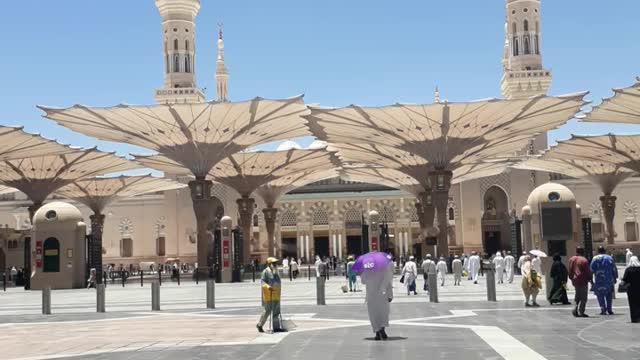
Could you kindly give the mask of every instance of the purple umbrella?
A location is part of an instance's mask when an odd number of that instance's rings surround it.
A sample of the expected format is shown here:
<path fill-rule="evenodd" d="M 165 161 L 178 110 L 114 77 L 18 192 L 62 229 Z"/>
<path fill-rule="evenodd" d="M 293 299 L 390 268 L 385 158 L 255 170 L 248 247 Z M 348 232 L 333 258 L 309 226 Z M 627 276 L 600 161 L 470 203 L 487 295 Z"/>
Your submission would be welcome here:
<path fill-rule="evenodd" d="M 360 273 L 370 271 L 377 271 L 384 268 L 392 262 L 392 259 L 390 255 L 382 252 L 369 252 L 369 253 L 359 256 L 355 261 L 352 267 L 352 270 Z"/>

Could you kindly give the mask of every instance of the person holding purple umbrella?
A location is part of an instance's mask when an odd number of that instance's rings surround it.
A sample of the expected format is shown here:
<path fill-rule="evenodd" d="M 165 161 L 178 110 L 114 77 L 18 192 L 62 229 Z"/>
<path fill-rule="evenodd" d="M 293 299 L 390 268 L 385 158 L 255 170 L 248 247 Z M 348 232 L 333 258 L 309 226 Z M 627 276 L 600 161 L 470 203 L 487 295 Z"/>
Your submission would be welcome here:
<path fill-rule="evenodd" d="M 380 252 L 371 252 L 357 258 L 352 268 L 354 271 L 361 272 L 361 278 L 362 282 L 366 287 L 366 301 L 368 313 L 372 328 L 375 334 L 375 340 L 386 340 L 388 337 L 384 329 L 389 326 L 390 303 L 393 298 L 393 291 L 392 286 L 394 265 L 390 255 Z"/>

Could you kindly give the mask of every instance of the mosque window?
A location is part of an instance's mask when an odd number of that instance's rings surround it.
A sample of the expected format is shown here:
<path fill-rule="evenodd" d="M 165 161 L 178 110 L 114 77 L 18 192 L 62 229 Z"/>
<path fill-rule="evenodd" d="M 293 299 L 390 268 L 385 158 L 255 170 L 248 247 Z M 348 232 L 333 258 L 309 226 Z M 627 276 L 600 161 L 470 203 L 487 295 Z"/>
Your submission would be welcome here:
<path fill-rule="evenodd" d="M 416 207 L 415 205 L 410 207 L 410 213 L 411 221 L 413 222 L 417 222 L 419 221 L 418 212 Z"/>
<path fill-rule="evenodd" d="M 450 207 L 448 210 L 448 220 L 450 221 L 454 221 L 455 219 L 455 212 L 453 207 Z"/>
<path fill-rule="evenodd" d="M 174 50 L 177 51 L 178 51 L 179 47 L 179 43 L 178 39 L 174 39 Z"/>
<path fill-rule="evenodd" d="M 180 66 L 179 55 L 175 54 L 177 55 L 174 55 L 174 65 L 173 72 L 180 72 Z"/>
<path fill-rule="evenodd" d="M 186 73 L 191 73 L 191 59 L 189 55 L 186 55 L 185 58 L 185 64 L 184 68 Z"/>
<path fill-rule="evenodd" d="M 253 214 L 253 218 L 252 225 L 255 227 L 259 226 L 259 217 L 256 213 L 254 216 Z"/>
<path fill-rule="evenodd" d="M 123 257 L 132 257 L 133 249 L 133 243 L 131 238 L 122 238 L 120 244 L 120 256 Z"/>
<path fill-rule="evenodd" d="M 189 45 L 189 40 L 185 40 L 185 51 L 189 51 L 190 46 Z"/>
<path fill-rule="evenodd" d="M 346 228 L 354 228 L 358 229 L 361 228 L 362 224 L 362 212 L 358 209 L 354 207 L 352 207 L 345 211 L 344 217 L 345 227 Z"/>
<path fill-rule="evenodd" d="M 519 43 L 518 38 L 519 37 L 515 36 L 513 38 L 513 56 L 518 56 L 519 54 Z"/>
<path fill-rule="evenodd" d="M 539 37 L 540 36 L 536 35 L 534 37 L 534 46 L 535 54 L 538 55 L 540 54 L 539 43 Z"/>
<path fill-rule="evenodd" d="M 626 241 L 631 242 L 632 242 L 638 241 L 638 226 L 636 221 L 628 221 L 626 222 L 625 223 L 625 227 Z"/>
<path fill-rule="evenodd" d="M 157 256 L 165 256 L 166 252 L 166 245 L 165 247 L 166 240 L 164 236 L 159 236 L 156 240 L 156 252 Z"/>
<path fill-rule="evenodd" d="M 531 54 L 530 47 L 530 39 L 529 35 L 525 35 L 524 38 L 524 54 L 527 55 Z"/>
<path fill-rule="evenodd" d="M 524 31 L 527 32 L 529 31 L 529 24 L 528 20 L 524 20 Z"/>
<path fill-rule="evenodd" d="M 166 66 L 166 73 L 170 73 L 170 63 L 171 65 L 170 59 L 168 54 L 164 57 L 166 57 L 166 62 L 165 60 Z"/>
<path fill-rule="evenodd" d="M 297 218 L 296 213 L 292 210 L 288 208 L 287 208 L 282 211 L 281 218 L 281 226 L 296 226 L 297 224 Z"/>
<path fill-rule="evenodd" d="M 313 215 L 313 225 L 328 225 L 329 223 L 329 218 L 327 210 L 323 208 L 319 207 L 314 210 Z"/>
<path fill-rule="evenodd" d="M 529 11 L 528 8 L 524 8 L 523 11 L 523 12 L 527 13 Z"/>
<path fill-rule="evenodd" d="M 380 221 L 385 222 L 394 222 L 395 220 L 395 215 L 393 209 L 389 206 L 384 205 L 380 210 Z"/>
<path fill-rule="evenodd" d="M 512 25 L 512 30 L 513 34 L 516 34 L 517 32 L 517 24 L 514 22 Z"/>

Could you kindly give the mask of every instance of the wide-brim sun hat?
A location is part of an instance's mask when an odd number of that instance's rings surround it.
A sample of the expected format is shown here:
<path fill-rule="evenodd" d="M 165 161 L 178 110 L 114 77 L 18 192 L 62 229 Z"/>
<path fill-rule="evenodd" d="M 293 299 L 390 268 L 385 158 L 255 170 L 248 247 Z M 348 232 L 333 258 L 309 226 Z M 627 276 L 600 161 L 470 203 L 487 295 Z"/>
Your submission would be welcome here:
<path fill-rule="evenodd" d="M 268 264 L 275 263 L 279 261 L 280 260 L 274 257 L 268 257 L 266 263 Z"/>

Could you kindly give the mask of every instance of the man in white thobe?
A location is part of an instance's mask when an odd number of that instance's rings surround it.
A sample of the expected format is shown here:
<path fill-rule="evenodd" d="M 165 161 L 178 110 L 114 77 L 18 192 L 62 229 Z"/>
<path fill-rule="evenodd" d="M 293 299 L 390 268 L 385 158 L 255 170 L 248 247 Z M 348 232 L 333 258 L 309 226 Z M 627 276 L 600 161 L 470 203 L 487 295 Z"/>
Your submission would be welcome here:
<path fill-rule="evenodd" d="M 493 260 L 493 264 L 495 268 L 496 274 L 496 279 L 498 283 L 502 284 L 504 279 L 504 272 L 505 262 L 503 257 L 502 256 L 501 252 L 498 252 L 494 258 Z"/>
<path fill-rule="evenodd" d="M 525 259 L 527 255 L 526 252 L 523 252 L 521 256 L 519 258 L 517 265 L 520 272 L 521 275 L 522 273 L 522 266 L 524 265 Z"/>
<path fill-rule="evenodd" d="M 436 266 L 437 273 L 438 275 L 438 279 L 440 280 L 441 286 L 445 286 L 445 278 L 447 271 L 447 266 L 446 261 L 444 257 L 440 257 L 440 259 Z"/>
<path fill-rule="evenodd" d="M 478 277 L 480 269 L 481 263 L 481 261 L 479 255 L 474 251 L 469 259 L 469 272 L 470 276 L 474 283 L 475 284 L 479 283 L 478 282 Z"/>
<path fill-rule="evenodd" d="M 531 265 L 533 269 L 537 272 L 538 275 L 542 276 L 541 260 L 539 257 L 535 256 L 534 257 L 531 261 Z"/>
<path fill-rule="evenodd" d="M 514 271 L 515 259 L 512 255 L 510 251 L 507 251 L 507 255 L 504 259 L 507 279 L 509 283 L 512 283 L 514 279 Z"/>
<path fill-rule="evenodd" d="M 369 319 L 373 330 L 376 335 L 375 340 L 382 340 L 387 339 L 385 328 L 389 326 L 390 303 L 393 298 L 392 282 L 393 280 L 393 263 L 390 263 L 387 267 L 376 271 L 367 271 L 362 273 L 361 278 L 362 283 L 366 285 L 366 301 Z"/>
<path fill-rule="evenodd" d="M 471 280 L 471 274 L 469 270 L 469 258 L 467 255 L 463 254 L 463 270 L 467 272 L 467 280 Z"/>
<path fill-rule="evenodd" d="M 463 265 L 461 260 L 459 258 L 457 254 L 452 262 L 452 268 L 454 276 L 454 286 L 456 286 L 461 285 L 461 281 L 463 269 Z"/>
<path fill-rule="evenodd" d="M 431 260 L 431 256 L 432 255 L 428 254 L 422 264 L 424 283 L 423 291 L 429 291 L 429 285 L 428 278 L 429 274 L 435 274 L 436 272 L 436 264 L 435 262 Z"/>
<path fill-rule="evenodd" d="M 626 260 L 625 265 L 626 263 L 626 267 L 628 267 L 630 262 L 631 257 L 635 256 L 634 255 L 630 249 L 628 248 L 627 247 L 625 256 Z"/>
<path fill-rule="evenodd" d="M 409 259 L 405 264 L 402 270 L 401 276 L 404 276 L 405 285 L 407 288 L 407 292 L 409 296 L 413 292 L 417 296 L 416 286 L 415 282 L 417 278 L 417 266 L 414 260 L 414 256 L 410 256 Z"/>
<path fill-rule="evenodd" d="M 316 256 L 315 258 L 316 260 L 314 265 L 315 265 L 316 276 L 317 278 L 321 276 L 320 269 L 322 262 L 319 256 Z"/>

